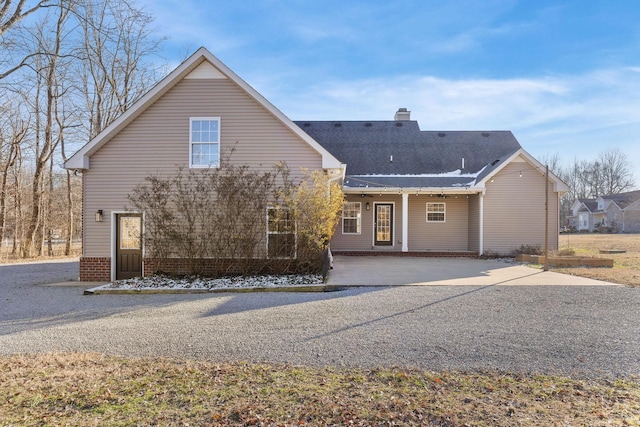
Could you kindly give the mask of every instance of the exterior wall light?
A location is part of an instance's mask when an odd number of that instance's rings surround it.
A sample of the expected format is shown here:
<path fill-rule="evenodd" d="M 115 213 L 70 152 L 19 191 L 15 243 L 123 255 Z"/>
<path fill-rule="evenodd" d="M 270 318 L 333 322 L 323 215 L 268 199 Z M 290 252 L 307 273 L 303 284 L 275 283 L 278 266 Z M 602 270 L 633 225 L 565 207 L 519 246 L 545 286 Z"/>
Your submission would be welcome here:
<path fill-rule="evenodd" d="M 103 210 L 99 209 L 101 210 L 97 210 L 97 212 L 95 214 L 95 221 L 98 222 L 103 222 Z"/>
<path fill-rule="evenodd" d="M 368 202 L 366 202 L 365 206 L 367 211 L 371 210 L 370 209 L 370 203 Z"/>

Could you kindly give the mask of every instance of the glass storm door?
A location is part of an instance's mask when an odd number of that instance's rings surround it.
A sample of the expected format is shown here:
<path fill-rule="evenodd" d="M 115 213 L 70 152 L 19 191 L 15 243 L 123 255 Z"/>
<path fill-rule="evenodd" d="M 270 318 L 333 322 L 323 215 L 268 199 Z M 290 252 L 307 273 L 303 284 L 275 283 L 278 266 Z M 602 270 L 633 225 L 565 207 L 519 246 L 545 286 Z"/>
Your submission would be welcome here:
<path fill-rule="evenodd" d="M 142 276 L 142 247 L 141 242 L 142 220 L 141 215 L 127 214 L 120 214 L 116 216 L 117 226 L 116 235 L 116 280 L 125 279 Z"/>
<path fill-rule="evenodd" d="M 375 246 L 391 246 L 393 243 L 393 204 L 375 204 L 375 220 L 374 224 Z"/>

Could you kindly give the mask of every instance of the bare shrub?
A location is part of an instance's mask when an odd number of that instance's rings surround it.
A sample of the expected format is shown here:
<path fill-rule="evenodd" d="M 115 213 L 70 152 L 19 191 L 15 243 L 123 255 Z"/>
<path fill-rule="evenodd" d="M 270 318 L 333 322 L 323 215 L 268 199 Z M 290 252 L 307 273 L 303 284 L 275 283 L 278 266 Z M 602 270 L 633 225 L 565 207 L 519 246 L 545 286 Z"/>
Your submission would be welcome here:
<path fill-rule="evenodd" d="M 320 271 L 322 252 L 327 246 L 339 219 L 343 201 L 343 195 L 339 184 L 330 182 L 331 177 L 320 171 L 305 174 L 298 182 L 294 181 L 286 164 L 277 164 L 272 170 L 264 172 L 232 164 L 227 157 L 221 160 L 220 168 L 189 169 L 179 168 L 177 174 L 167 177 L 149 176 L 144 184 L 138 185 L 128 197 L 133 209 L 145 214 L 145 227 L 143 239 L 148 259 L 152 258 L 155 272 L 174 273 L 175 259 L 184 260 L 184 274 L 221 275 L 240 272 L 250 274 L 266 271 L 273 273 Z"/>
<path fill-rule="evenodd" d="M 530 244 L 522 244 L 521 246 L 514 250 L 516 255 L 520 254 L 535 255 L 542 255 L 544 252 L 540 245 Z"/>

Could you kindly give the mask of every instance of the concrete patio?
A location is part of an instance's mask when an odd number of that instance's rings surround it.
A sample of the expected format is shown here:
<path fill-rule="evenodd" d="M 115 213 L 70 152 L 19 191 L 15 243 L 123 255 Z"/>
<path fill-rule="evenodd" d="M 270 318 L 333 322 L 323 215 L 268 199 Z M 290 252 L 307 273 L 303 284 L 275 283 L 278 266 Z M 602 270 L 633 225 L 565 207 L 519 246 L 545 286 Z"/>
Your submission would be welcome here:
<path fill-rule="evenodd" d="M 508 286 L 541 286 L 551 285 L 574 286 L 624 286 L 617 284 L 564 274 L 556 273 L 521 265 L 494 260 L 467 258 L 398 257 L 394 256 L 334 256 L 334 268 L 329 273 L 328 285 L 343 286 L 426 286 L 452 285 L 485 286 L 495 285 Z"/>

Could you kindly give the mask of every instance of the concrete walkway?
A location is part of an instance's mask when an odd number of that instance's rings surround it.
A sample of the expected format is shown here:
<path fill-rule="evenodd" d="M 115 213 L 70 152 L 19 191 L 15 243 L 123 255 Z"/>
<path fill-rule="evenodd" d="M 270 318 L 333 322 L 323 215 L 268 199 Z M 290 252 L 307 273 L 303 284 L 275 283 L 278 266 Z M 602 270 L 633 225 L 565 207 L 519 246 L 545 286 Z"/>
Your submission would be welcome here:
<path fill-rule="evenodd" d="M 539 269 L 492 260 L 456 258 L 401 257 L 379 256 L 335 256 L 334 267 L 329 273 L 328 285 L 343 286 L 389 286 L 408 285 L 415 286 L 424 285 L 487 286 L 494 285 L 511 286 L 550 285 L 573 286 L 624 286 L 617 284 L 586 278 L 551 272 Z"/>

